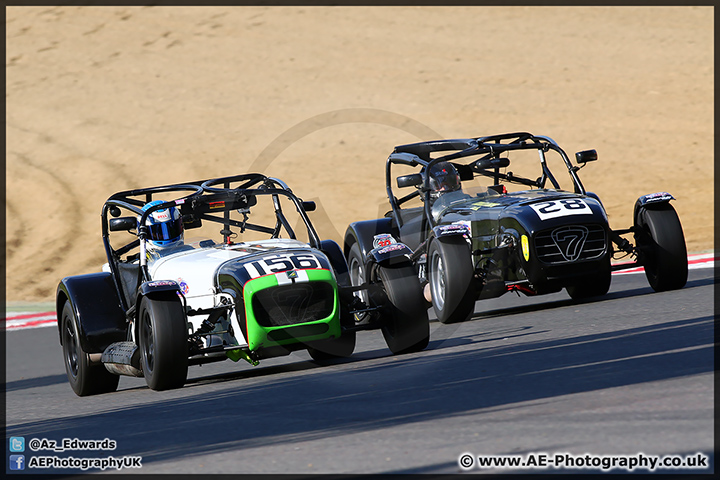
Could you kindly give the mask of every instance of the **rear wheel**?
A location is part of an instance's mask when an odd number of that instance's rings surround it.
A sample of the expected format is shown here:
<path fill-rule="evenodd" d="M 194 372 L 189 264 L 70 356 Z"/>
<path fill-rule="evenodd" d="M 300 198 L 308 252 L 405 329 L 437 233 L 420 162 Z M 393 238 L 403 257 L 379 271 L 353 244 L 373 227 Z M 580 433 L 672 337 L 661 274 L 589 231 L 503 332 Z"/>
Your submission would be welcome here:
<path fill-rule="evenodd" d="M 180 299 L 150 299 L 144 296 L 140 303 L 138 330 L 139 344 L 142 357 L 142 368 L 148 387 L 154 390 L 164 390 L 182 387 L 187 379 L 188 363 L 188 350 L 187 329 L 184 311 Z"/>
<path fill-rule="evenodd" d="M 402 354 L 420 351 L 428 346 L 430 333 L 427 309 L 422 290 L 417 274 L 411 263 L 398 266 L 385 267 L 377 266 L 377 275 L 383 286 L 388 302 L 383 312 L 381 320 L 381 329 L 387 345 L 393 354 Z"/>
<path fill-rule="evenodd" d="M 64 361 L 68 380 L 74 392 L 79 396 L 86 396 L 116 391 L 119 381 L 119 376 L 111 373 L 101 364 L 91 365 L 89 361 L 88 354 L 84 351 L 80 341 L 80 335 L 77 320 L 70 301 L 66 301 L 63 308 L 61 317 L 62 341 Z"/>
<path fill-rule="evenodd" d="M 675 209 L 671 205 L 666 203 L 649 208 L 640 208 L 635 222 L 640 231 L 635 235 L 636 241 L 641 253 L 640 261 L 644 267 L 647 278 L 651 287 L 656 291 L 664 291 L 682 288 L 686 284 L 688 273 L 687 253 L 683 230 Z"/>
<path fill-rule="evenodd" d="M 428 252 L 428 277 L 431 291 L 433 308 L 438 319 L 441 323 L 452 323 L 465 320 L 470 317 L 473 312 L 476 298 L 475 291 L 472 281 L 474 272 L 469 246 L 463 236 L 451 236 L 433 239 Z"/>

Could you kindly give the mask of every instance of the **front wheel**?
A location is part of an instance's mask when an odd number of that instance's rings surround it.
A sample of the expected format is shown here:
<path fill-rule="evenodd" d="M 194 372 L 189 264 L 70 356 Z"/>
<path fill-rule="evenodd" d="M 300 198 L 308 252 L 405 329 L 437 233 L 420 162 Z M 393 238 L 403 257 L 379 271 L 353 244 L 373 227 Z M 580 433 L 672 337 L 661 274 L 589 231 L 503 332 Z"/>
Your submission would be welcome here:
<path fill-rule="evenodd" d="M 388 267 L 377 266 L 377 276 L 383 286 L 388 302 L 384 309 L 381 320 L 381 329 L 387 345 L 393 354 L 402 354 L 420 351 L 428 346 L 430 333 L 427 309 L 418 277 L 412 264 Z"/>
<path fill-rule="evenodd" d="M 188 365 L 188 350 L 187 329 L 184 311 L 180 299 L 150 299 L 144 296 L 140 302 L 138 332 L 139 342 L 142 358 L 142 368 L 148 387 L 154 390 L 164 390 L 182 387 L 187 379 Z"/>
<path fill-rule="evenodd" d="M 431 292 L 432 302 L 436 316 L 441 323 L 452 323 L 465 320 L 470 317 L 473 312 L 476 298 L 473 282 L 474 271 L 469 247 L 466 240 L 461 236 L 440 237 L 433 240 L 428 251 L 428 276 Z"/>
<path fill-rule="evenodd" d="M 583 277 L 575 281 L 573 285 L 566 287 L 567 292 L 572 299 L 576 300 L 605 295 L 609 290 L 611 282 L 611 274 L 610 255 L 606 256 L 597 272 Z"/>
<path fill-rule="evenodd" d="M 74 392 L 79 396 L 86 396 L 112 392 L 116 391 L 119 383 L 119 376 L 111 373 L 102 365 L 91 365 L 87 354 L 82 347 L 77 320 L 70 301 L 66 301 L 62 310 L 61 321 L 63 356 L 68 380 Z"/>
<path fill-rule="evenodd" d="M 350 283 L 353 286 L 363 285 L 367 280 L 365 268 L 365 263 L 358 243 L 354 243 L 350 249 L 347 262 L 348 264 L 348 271 Z M 363 290 L 354 293 L 365 305 L 369 305 L 369 298 L 367 292 Z M 359 314 L 355 314 L 354 322 L 361 322 L 368 319 L 369 317 L 367 313 L 361 313 Z"/>
<path fill-rule="evenodd" d="M 682 227 L 676 212 L 670 204 L 663 204 L 650 208 L 641 208 L 637 214 L 636 225 L 640 230 L 636 235 L 636 241 L 641 253 L 641 260 L 650 286 L 657 292 L 682 288 L 686 284 L 688 275 L 687 251 Z"/>

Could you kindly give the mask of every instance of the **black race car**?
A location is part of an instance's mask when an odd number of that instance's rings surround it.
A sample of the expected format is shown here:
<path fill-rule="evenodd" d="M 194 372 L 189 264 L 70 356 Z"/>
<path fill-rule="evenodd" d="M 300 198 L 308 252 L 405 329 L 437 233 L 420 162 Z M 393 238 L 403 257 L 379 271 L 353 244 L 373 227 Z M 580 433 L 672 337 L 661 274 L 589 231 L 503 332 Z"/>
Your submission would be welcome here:
<path fill-rule="evenodd" d="M 189 366 L 229 359 L 245 360 L 254 365 L 265 358 L 275 357 L 305 348 L 316 362 L 353 354 L 356 333 L 363 329 L 381 329 L 390 350 L 395 354 L 419 351 L 429 344 L 428 314 L 414 266 L 403 251 L 377 249 L 371 267 L 379 273 L 380 283 L 355 288 L 350 285 L 346 261 L 336 241 L 320 240 L 306 213 L 315 209 L 315 203 L 301 201 L 281 180 L 258 174 L 248 174 L 119 192 L 111 196 L 102 207 L 101 230 L 108 262 L 100 272 L 63 278 L 58 287 L 56 299 L 58 326 L 68 380 L 76 395 L 82 396 L 115 391 L 120 375 L 143 376 L 151 389 L 162 390 L 181 387 L 186 381 Z M 360 302 L 353 294 L 361 290 L 367 302 Z M 359 314 L 368 320 L 360 325 L 354 321 Z"/>
<path fill-rule="evenodd" d="M 572 298 L 577 299 L 607 294 L 611 280 L 611 271 L 643 266 L 651 287 L 656 291 L 682 288 L 687 280 L 687 253 L 681 224 L 671 202 L 673 196 L 666 192 L 641 196 L 634 205 L 634 226 L 621 230 L 611 230 L 603 205 L 597 195 L 586 191 L 578 176 L 578 170 L 598 158 L 595 149 L 575 153 L 577 165 L 573 165 L 565 152 L 551 138 L 520 132 L 476 138 L 432 141 L 396 146 L 386 162 L 386 186 L 391 208 L 384 218 L 351 223 L 344 236 L 344 249 L 353 285 L 361 285 L 372 280 L 368 253 L 375 245 L 399 242 L 411 251 L 410 255 L 425 286 L 425 296 L 432 304 L 440 322 L 449 323 L 466 319 L 472 314 L 476 299 L 497 297 L 511 291 L 532 295 L 552 293 L 565 288 Z M 626 256 L 635 261 L 612 266 L 611 259 Z M 399 189 L 411 189 L 407 195 L 397 196 L 392 186 L 395 180 Z M 633 243 L 622 235 L 632 235 Z"/>

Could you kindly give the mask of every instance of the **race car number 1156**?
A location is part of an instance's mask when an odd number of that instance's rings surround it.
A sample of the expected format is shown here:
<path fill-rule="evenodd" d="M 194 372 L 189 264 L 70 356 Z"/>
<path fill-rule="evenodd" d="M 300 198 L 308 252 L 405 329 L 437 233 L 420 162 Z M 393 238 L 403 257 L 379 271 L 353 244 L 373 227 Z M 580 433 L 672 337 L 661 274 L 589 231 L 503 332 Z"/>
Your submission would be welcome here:
<path fill-rule="evenodd" d="M 529 206 L 537 213 L 541 220 L 571 215 L 588 214 L 592 214 L 591 209 L 583 199 L 575 198 L 567 199 L 540 202 Z"/>
<path fill-rule="evenodd" d="M 254 278 L 269 274 L 296 269 L 310 269 L 321 268 L 320 264 L 315 256 L 311 254 L 274 254 L 246 264 L 244 266 L 250 278 Z"/>

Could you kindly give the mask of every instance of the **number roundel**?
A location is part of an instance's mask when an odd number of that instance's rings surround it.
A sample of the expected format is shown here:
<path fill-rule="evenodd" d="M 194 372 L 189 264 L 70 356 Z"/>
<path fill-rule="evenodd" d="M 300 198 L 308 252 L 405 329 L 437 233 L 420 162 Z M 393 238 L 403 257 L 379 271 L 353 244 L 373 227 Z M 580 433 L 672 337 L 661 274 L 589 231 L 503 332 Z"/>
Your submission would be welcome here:
<path fill-rule="evenodd" d="M 530 205 L 530 207 L 534 210 L 541 220 L 546 220 L 552 218 L 560 217 L 569 215 L 592 214 L 592 211 L 587 203 L 583 199 L 577 198 L 565 199 L 540 202 Z"/>
<path fill-rule="evenodd" d="M 323 268 L 320 262 L 316 256 L 312 254 L 279 253 L 265 256 L 261 259 L 247 263 L 244 267 L 250 278 L 255 278 L 266 275 L 294 269 L 314 269 Z"/>

